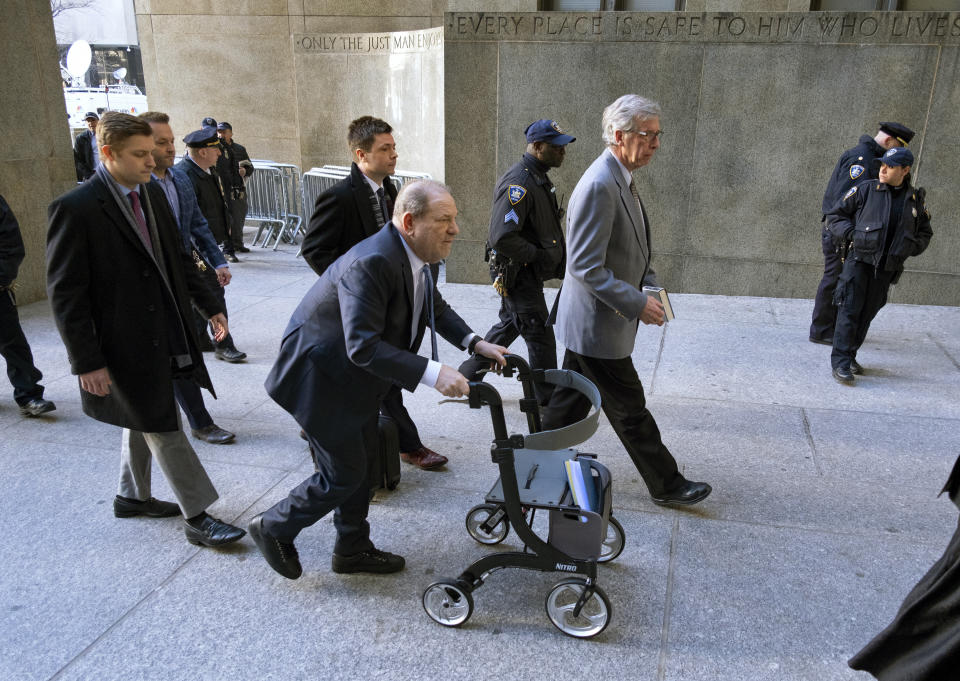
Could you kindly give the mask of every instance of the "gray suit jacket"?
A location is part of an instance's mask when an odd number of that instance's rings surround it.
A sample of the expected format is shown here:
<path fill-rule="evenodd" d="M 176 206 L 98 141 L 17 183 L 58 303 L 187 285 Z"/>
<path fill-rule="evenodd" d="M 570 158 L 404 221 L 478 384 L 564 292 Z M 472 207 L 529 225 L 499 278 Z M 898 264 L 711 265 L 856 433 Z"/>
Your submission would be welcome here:
<path fill-rule="evenodd" d="M 556 331 L 565 347 L 579 354 L 602 359 L 621 359 L 632 354 L 641 311 L 648 297 L 640 290 L 643 285 L 656 285 L 650 262 L 649 230 L 645 210 L 634 199 L 617 161 L 610 152 L 604 151 L 583 174 L 570 197 L 567 215 L 567 266 L 557 310 Z"/>

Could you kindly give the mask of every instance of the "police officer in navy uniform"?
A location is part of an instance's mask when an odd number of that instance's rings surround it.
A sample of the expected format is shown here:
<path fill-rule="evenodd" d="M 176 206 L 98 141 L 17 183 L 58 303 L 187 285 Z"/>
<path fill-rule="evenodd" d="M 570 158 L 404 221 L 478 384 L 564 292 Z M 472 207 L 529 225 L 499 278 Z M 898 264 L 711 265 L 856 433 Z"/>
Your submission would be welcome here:
<path fill-rule="evenodd" d="M 826 216 L 836 205 L 851 187 L 867 179 L 877 179 L 879 170 L 878 160 L 886 150 L 900 146 L 907 146 L 914 136 L 914 132 L 902 124 L 894 122 L 882 122 L 875 137 L 862 135 L 857 145 L 843 153 L 834 170 L 825 192 L 822 204 L 822 226 L 821 242 L 824 259 L 824 273 L 816 294 L 809 336 L 810 342 L 831 345 L 838 310 L 833 303 L 834 292 L 842 269 L 842 261 L 825 222 Z"/>
<path fill-rule="evenodd" d="M 557 200 L 555 187 L 547 176 L 548 169 L 560 167 L 565 157 L 565 146 L 576 139 L 562 131 L 556 121 L 541 119 L 526 127 L 527 148 L 521 160 L 500 177 L 495 188 L 487 246 L 487 254 L 495 287 L 501 295 L 500 321 L 487 332 L 484 340 L 507 347 L 521 335 L 526 343 L 531 367 L 543 369 L 556 368 L 556 343 L 552 327 L 547 324 L 548 315 L 542 286 L 546 280 L 563 277 L 565 266 L 565 244 L 561 225 L 562 211 Z M 470 381 L 475 381 L 489 365 L 489 360 L 474 357 L 462 363 L 458 370 Z M 546 405 L 553 387 L 538 383 L 535 387 L 539 404 Z"/>
<path fill-rule="evenodd" d="M 826 223 L 836 243 L 852 242 L 838 282 L 834 301 L 839 307 L 831 357 L 833 376 L 839 382 L 853 386 L 855 374 L 863 374 L 863 369 L 856 361 L 856 355 L 866 336 L 870 323 L 886 302 L 889 286 L 899 280 L 906 258 L 922 254 L 932 237 L 929 214 L 924 204 L 925 190 L 911 186 L 909 175 L 914 159 L 912 152 L 904 147 L 888 149 L 881 158 L 879 178 L 863 182 L 850 189 L 827 216 Z"/>
<path fill-rule="evenodd" d="M 236 252 L 248 252 L 250 249 L 237 249 L 233 231 L 234 219 L 233 214 L 235 210 L 233 198 L 232 183 L 232 155 L 225 146 L 218 133 L 216 145 L 220 152 L 215 165 L 211 169 L 211 174 L 217 179 L 227 210 L 225 231 L 226 240 L 221 244 L 225 259 L 231 263 L 239 263 Z M 212 128 L 217 132 L 219 124 L 216 119 L 208 116 L 203 118 L 201 122 L 201 129 Z"/>
<path fill-rule="evenodd" d="M 220 243 L 226 260 L 236 262 L 231 258 L 233 247 L 229 233 L 230 214 L 222 188 L 221 179 L 213 169 L 220 156 L 219 141 L 215 128 L 208 126 L 192 132 L 183 138 L 188 154 L 174 166 L 189 178 L 193 186 L 200 211 L 203 215 L 215 240 Z M 243 362 L 248 355 L 236 348 L 231 332 L 221 340 L 213 343 L 216 358 L 231 363 Z M 199 313 L 195 319 L 202 349 L 206 349 L 205 340 L 210 340 L 206 333 L 207 323 Z M 210 286 L 220 299 L 226 316 L 224 289 L 213 281 Z"/>
<path fill-rule="evenodd" d="M 222 158 L 227 162 L 228 174 L 224 174 L 224 188 L 228 193 L 231 215 L 231 235 L 236 252 L 249 252 L 250 249 L 243 245 L 243 232 L 248 206 L 245 188 L 246 178 L 250 177 L 255 170 L 246 148 L 233 140 L 233 129 L 229 122 L 221 121 L 216 126 L 221 148 Z M 218 159 L 218 172 L 220 169 L 220 163 Z"/>

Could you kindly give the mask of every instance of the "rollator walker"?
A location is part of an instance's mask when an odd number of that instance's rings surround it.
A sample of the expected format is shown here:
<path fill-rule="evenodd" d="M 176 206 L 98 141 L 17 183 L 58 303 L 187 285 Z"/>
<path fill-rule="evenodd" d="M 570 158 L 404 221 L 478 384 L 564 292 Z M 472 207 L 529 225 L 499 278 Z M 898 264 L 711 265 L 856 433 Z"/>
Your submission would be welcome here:
<path fill-rule="evenodd" d="M 493 545 L 505 540 L 511 526 L 524 545 L 522 551 L 491 553 L 468 566 L 457 578 L 437 581 L 425 589 L 422 599 L 424 609 L 433 620 L 445 626 L 457 627 L 470 619 L 474 606 L 473 594 L 493 572 L 510 567 L 568 574 L 551 588 L 546 598 L 546 612 L 551 622 L 566 635 L 587 639 L 604 631 L 613 615 L 610 600 L 597 583 L 597 564 L 613 560 L 622 552 L 625 542 L 623 527 L 612 517 L 611 473 L 591 455 L 571 448 L 589 439 L 597 430 L 601 403 L 599 391 L 586 377 L 569 370 L 531 370 L 523 358 L 509 354 L 502 375 L 510 377 L 516 374 L 524 390 L 519 409 L 527 415 L 529 435 L 508 434 L 500 394 L 494 387 L 483 382 L 471 382 L 467 402 L 472 409 L 489 406 L 494 430 L 491 456 L 501 475 L 487 494 L 484 503 L 471 508 L 466 517 L 466 528 L 471 537 L 482 544 Z M 583 420 L 559 429 L 544 431 L 534 390 L 535 381 L 576 389 L 590 400 L 591 410 Z M 537 509 L 548 512 L 548 535 L 545 541 L 532 528 Z"/>

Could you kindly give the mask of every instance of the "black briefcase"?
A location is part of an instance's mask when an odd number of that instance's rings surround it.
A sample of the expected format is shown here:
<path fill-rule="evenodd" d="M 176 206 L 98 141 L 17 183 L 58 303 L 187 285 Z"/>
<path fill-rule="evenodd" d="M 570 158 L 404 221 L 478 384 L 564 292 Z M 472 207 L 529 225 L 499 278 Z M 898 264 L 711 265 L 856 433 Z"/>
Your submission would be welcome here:
<path fill-rule="evenodd" d="M 372 462 L 369 472 L 369 484 L 371 499 L 378 489 L 384 488 L 390 490 L 396 489 L 401 477 L 401 471 L 399 451 L 399 435 L 397 426 L 393 419 L 381 414 L 378 418 L 378 450 Z"/>

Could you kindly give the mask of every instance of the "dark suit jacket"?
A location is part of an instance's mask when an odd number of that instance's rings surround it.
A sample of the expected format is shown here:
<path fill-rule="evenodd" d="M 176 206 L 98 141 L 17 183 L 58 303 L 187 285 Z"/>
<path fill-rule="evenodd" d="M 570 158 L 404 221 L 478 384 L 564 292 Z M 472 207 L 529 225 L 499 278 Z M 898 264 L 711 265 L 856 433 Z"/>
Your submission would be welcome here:
<path fill-rule="evenodd" d="M 97 175 L 50 204 L 47 249 L 47 286 L 55 320 L 69 355 L 72 373 L 78 375 L 107 366 L 112 380 L 111 394 L 101 398 L 81 390 L 83 411 L 96 420 L 144 432 L 166 432 L 178 430 L 177 409 L 173 393 L 171 359 L 173 341 L 170 330 L 179 322 L 194 366 L 183 374 L 213 392 L 193 330 L 190 296 L 208 316 L 223 311 L 182 246 L 173 217 L 161 188 L 153 182 L 143 186 L 153 210 L 168 287 L 156 262 L 124 216 L 103 180 Z"/>
<path fill-rule="evenodd" d="M 315 272 L 320 275 L 338 258 L 362 240 L 376 233 L 378 229 L 370 198 L 371 189 L 355 162 L 351 167 L 351 174 L 318 196 L 302 243 L 301 254 Z M 392 203 L 396 198 L 397 188 L 389 178 L 383 183 Z"/>
<path fill-rule="evenodd" d="M 208 264 L 215 268 L 227 263 L 213 236 L 206 219 L 200 210 L 193 185 L 189 178 L 180 168 L 172 167 L 167 171 L 171 176 L 177 191 L 180 219 L 179 226 L 185 249 L 189 249 L 193 244 Z"/>
<path fill-rule="evenodd" d="M 184 158 L 173 167 L 184 173 L 192 183 L 201 212 L 207 221 L 210 231 L 218 244 L 228 240 L 230 218 L 224 192 L 229 188 L 221 187 L 219 176 L 202 171 L 190 158 Z"/>
<path fill-rule="evenodd" d="M 939 494 L 947 493 L 954 504 L 960 507 L 960 456 L 958 456 L 947 482 Z"/>
<path fill-rule="evenodd" d="M 94 132 L 88 129 L 79 134 L 75 140 L 74 149 L 74 153 L 76 172 L 78 181 L 83 181 L 89 178 L 95 171 L 93 152 L 91 141 L 94 136 Z"/>
<path fill-rule="evenodd" d="M 19 268 L 25 256 L 24 244 L 17 219 L 2 196 L 0 196 L 0 288 L 8 285 L 17 278 Z"/>
<path fill-rule="evenodd" d="M 409 260 L 396 228 L 389 222 L 382 230 L 355 246 L 326 270 L 295 311 L 284 334 L 278 357 L 265 383 L 267 391 L 311 435 L 326 444 L 338 443 L 347 433 L 354 433 L 378 411 L 380 401 L 393 384 L 414 391 L 429 361 L 409 348 L 419 348 L 426 323 L 426 311 L 421 315 L 414 344 L 410 343 L 413 308 L 413 279 Z M 434 307 L 437 332 L 457 347 L 471 330 L 434 288 Z"/>

